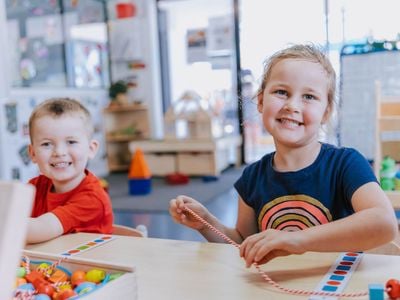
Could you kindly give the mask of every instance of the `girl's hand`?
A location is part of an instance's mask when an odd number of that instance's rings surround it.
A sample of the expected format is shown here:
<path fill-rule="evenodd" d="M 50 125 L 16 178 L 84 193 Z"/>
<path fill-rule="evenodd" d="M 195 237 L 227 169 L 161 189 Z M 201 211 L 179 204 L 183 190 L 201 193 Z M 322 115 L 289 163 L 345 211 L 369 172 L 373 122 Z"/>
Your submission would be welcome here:
<path fill-rule="evenodd" d="M 186 206 L 201 217 L 201 218 L 206 219 L 209 212 L 204 206 L 194 199 L 180 194 L 177 198 L 170 200 L 169 208 L 169 212 L 174 221 L 178 223 L 182 224 L 196 230 L 201 230 L 206 226 L 196 219 L 188 212 L 184 211 L 184 207 Z"/>
<path fill-rule="evenodd" d="M 286 256 L 292 254 L 301 254 L 305 252 L 305 250 L 302 245 L 301 238 L 302 234 L 301 231 L 291 232 L 282 231 L 271 229 L 264 231 L 250 236 L 244 240 L 240 247 L 240 256 L 244 258 L 246 262 L 246 267 L 250 267 L 253 263 L 264 264 L 273 259 L 280 256 Z"/>

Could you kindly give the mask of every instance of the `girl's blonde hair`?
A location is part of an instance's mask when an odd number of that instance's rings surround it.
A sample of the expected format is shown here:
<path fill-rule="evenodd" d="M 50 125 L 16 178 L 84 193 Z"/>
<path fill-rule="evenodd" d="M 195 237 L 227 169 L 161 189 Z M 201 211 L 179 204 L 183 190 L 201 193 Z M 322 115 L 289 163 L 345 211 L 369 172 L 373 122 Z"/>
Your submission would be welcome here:
<path fill-rule="evenodd" d="M 323 67 L 326 72 L 327 77 L 328 81 L 328 108 L 329 112 L 332 112 L 334 107 L 336 94 L 336 74 L 334 69 L 331 64 L 330 60 L 328 58 L 317 46 L 310 44 L 297 44 L 281 50 L 277 52 L 271 56 L 265 61 L 264 65 L 264 69 L 261 84 L 257 91 L 257 96 L 263 93 L 266 85 L 270 77 L 273 67 L 279 62 L 285 59 L 295 59 L 304 60 L 312 62 L 319 63 Z"/>
<path fill-rule="evenodd" d="M 74 99 L 68 98 L 51 98 L 39 104 L 33 111 L 29 119 L 29 133 L 31 141 L 33 140 L 33 130 L 36 120 L 44 116 L 50 116 L 56 118 L 67 115 L 75 115 L 81 118 L 84 122 L 89 138 L 93 135 L 94 130 L 90 113 L 79 101 Z"/>

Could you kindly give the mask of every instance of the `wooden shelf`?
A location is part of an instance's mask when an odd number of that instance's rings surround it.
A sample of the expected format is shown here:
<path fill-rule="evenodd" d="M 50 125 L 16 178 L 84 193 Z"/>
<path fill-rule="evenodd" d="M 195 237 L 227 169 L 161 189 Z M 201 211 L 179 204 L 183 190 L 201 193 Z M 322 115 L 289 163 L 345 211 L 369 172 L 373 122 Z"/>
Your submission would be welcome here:
<path fill-rule="evenodd" d="M 162 176 L 176 172 L 179 172 L 187 175 L 202 176 L 219 176 L 222 171 L 234 162 L 238 167 L 241 163 L 240 148 L 243 139 L 238 135 L 234 135 L 213 139 L 168 140 L 158 140 L 136 141 L 129 142 L 129 149 L 132 154 L 139 147 L 144 153 L 146 161 L 153 175 Z M 233 155 L 233 160 L 230 159 Z"/>
<path fill-rule="evenodd" d="M 117 171 L 127 171 L 129 168 L 129 166 L 125 164 L 120 165 L 116 164 L 109 164 L 108 166 L 110 171 L 112 172 Z"/>
<path fill-rule="evenodd" d="M 375 146 L 374 171 L 376 176 L 380 181 L 380 169 L 383 157 L 389 156 L 399 163 L 400 159 L 400 138 L 386 137 L 383 135 L 387 134 L 391 135 L 396 132 L 400 132 L 400 97 L 388 96 L 383 96 L 381 93 L 381 86 L 379 82 L 376 82 L 376 121 Z M 400 210 L 400 191 L 385 191 L 395 210 Z"/>
<path fill-rule="evenodd" d="M 127 142 L 137 140 L 142 140 L 144 136 L 140 135 L 118 135 L 106 134 L 106 141 L 109 142 Z"/>
<path fill-rule="evenodd" d="M 147 111 L 147 106 L 142 104 L 128 104 L 126 105 L 114 105 L 106 107 L 104 110 L 105 113 L 122 112 L 131 111 L 135 111 L 139 110 L 143 111 Z"/>
<path fill-rule="evenodd" d="M 400 191 L 385 191 L 386 194 L 390 200 L 395 210 L 400 210 Z"/>
<path fill-rule="evenodd" d="M 104 124 L 107 158 L 109 171 L 124 171 L 129 169 L 131 154 L 129 151 L 129 142 L 149 139 L 150 131 L 148 112 L 147 106 L 140 104 L 132 104 L 128 105 L 112 106 L 106 108 L 103 110 L 104 118 Z M 136 132 L 138 134 L 131 134 Z"/>

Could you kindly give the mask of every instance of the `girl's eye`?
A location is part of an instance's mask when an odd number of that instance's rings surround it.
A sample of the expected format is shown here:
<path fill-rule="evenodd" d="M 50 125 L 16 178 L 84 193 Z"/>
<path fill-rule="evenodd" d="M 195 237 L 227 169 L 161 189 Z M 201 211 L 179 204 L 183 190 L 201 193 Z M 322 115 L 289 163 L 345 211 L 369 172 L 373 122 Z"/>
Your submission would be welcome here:
<path fill-rule="evenodd" d="M 288 93 L 284 90 L 276 90 L 274 93 L 278 95 L 281 95 L 286 96 Z"/>
<path fill-rule="evenodd" d="M 74 144 L 76 144 L 78 142 L 74 140 L 69 140 L 67 143 L 71 145 Z"/>
<path fill-rule="evenodd" d="M 44 147 L 49 147 L 50 145 L 50 143 L 49 142 L 48 142 L 41 143 L 41 146 Z"/>
<path fill-rule="evenodd" d="M 316 100 L 316 97 L 312 95 L 308 94 L 304 95 L 304 98 L 307 100 Z"/>

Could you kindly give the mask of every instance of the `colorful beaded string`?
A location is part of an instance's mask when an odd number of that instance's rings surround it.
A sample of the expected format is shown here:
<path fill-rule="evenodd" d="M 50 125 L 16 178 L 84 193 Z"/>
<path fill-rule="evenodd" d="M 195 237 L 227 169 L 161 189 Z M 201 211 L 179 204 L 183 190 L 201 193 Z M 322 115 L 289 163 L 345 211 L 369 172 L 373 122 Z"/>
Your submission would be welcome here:
<path fill-rule="evenodd" d="M 13 297 L 14 300 L 31 300 L 35 299 L 35 291 L 20 290 L 17 288 Z M 45 268 L 43 267 L 38 268 L 37 271 L 43 273 L 45 277 L 49 277 L 49 271 L 54 271 L 54 269 L 58 267 L 58 266 L 67 258 L 63 257 L 49 266 Z M 24 262 L 24 266 L 26 274 L 30 274 L 31 273 L 31 269 L 30 267 L 31 261 L 29 257 L 25 255 L 22 256 L 22 261 Z M 58 292 L 60 286 L 67 284 L 69 284 L 69 282 L 58 282 L 51 284 Z"/>
<path fill-rule="evenodd" d="M 369 292 L 342 293 L 327 292 L 319 291 L 310 291 L 298 289 L 294 289 L 288 288 L 283 287 L 276 282 L 271 279 L 260 267 L 257 263 L 253 263 L 259 274 L 270 284 L 277 289 L 286 293 L 297 295 L 310 296 L 314 295 L 315 296 L 338 297 L 343 297 L 348 298 L 368 296 Z M 238 248 L 241 246 L 235 242 L 202 218 L 189 208 L 184 206 L 184 210 L 191 214 L 193 217 L 202 223 L 208 228 L 219 236 L 224 240 L 230 244 Z M 397 297 L 392 297 L 396 289 L 400 289 L 400 285 L 398 281 L 391 279 L 386 285 L 386 291 L 393 300 Z"/>

